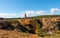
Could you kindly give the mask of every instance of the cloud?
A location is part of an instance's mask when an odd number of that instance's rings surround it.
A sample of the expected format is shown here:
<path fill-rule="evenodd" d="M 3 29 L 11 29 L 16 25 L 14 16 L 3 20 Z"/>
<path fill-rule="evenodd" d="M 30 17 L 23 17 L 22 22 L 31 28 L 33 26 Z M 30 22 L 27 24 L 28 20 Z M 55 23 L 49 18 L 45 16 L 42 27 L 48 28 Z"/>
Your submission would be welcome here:
<path fill-rule="evenodd" d="M 37 11 L 32 10 L 22 11 L 19 13 L 0 13 L 0 17 L 8 18 L 19 17 L 24 17 L 25 12 L 27 15 L 27 17 L 35 16 L 42 15 L 53 15 L 57 13 L 60 14 L 59 11 L 60 13 L 60 9 L 58 8 L 51 8 L 49 11 L 45 10 L 35 10 Z M 48 14 L 48 12 L 49 12 L 49 13 Z"/>
<path fill-rule="evenodd" d="M 47 12 L 44 10 L 40 10 L 36 11 L 28 10 L 29 11 L 24 11 L 23 14 L 26 13 L 28 17 L 33 16 L 39 15 L 43 15 Z"/>
<path fill-rule="evenodd" d="M 35 11 L 29 10 L 30 11 L 25 11 L 25 12 L 29 18 L 29 15 L 31 15 L 35 14 Z"/>
<path fill-rule="evenodd" d="M 42 15 L 46 13 L 46 11 L 44 10 L 39 10 L 41 11 L 36 11 L 36 15 L 37 14 L 41 15 L 42 13 Z"/>
<path fill-rule="evenodd" d="M 51 8 L 50 11 L 51 14 L 54 14 L 56 12 L 60 12 L 60 9 L 58 8 Z"/>
<path fill-rule="evenodd" d="M 57 13 L 59 14 L 60 10 L 59 8 L 51 8 L 49 11 L 45 10 L 39 10 L 35 11 L 31 10 L 24 11 L 23 14 L 23 16 L 25 12 L 26 13 L 28 17 L 33 16 L 44 15 L 53 15 Z M 49 13 L 48 14 L 48 12 L 49 12 Z"/>
<path fill-rule="evenodd" d="M 9 18 L 17 16 L 16 15 L 16 13 L 0 13 L 0 17 L 4 17 L 4 18 L 8 17 Z"/>

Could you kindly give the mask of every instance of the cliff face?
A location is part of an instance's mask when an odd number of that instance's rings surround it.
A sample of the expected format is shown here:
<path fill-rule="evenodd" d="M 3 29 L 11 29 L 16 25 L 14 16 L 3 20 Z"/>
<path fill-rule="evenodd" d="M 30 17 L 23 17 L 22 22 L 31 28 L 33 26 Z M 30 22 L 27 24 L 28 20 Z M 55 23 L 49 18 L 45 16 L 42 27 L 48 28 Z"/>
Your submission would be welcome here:
<path fill-rule="evenodd" d="M 42 30 L 45 32 L 50 32 L 54 33 L 58 30 L 60 29 L 60 17 L 50 17 L 48 18 L 43 18 L 39 19 L 41 20 L 43 25 L 42 26 Z"/>
<path fill-rule="evenodd" d="M 3 21 L 5 20 L 0 21 L 0 29 L 9 30 L 14 30 L 15 29 L 20 32 L 26 32 L 34 34 L 36 34 L 38 27 L 37 29 L 37 24 L 35 24 L 34 20 L 32 20 L 26 19 L 28 20 L 25 19 L 25 20 L 16 21 L 18 20 L 12 20 L 6 21 L 8 20 Z"/>
<path fill-rule="evenodd" d="M 38 27 L 37 26 L 38 26 L 38 24 L 39 24 L 40 28 L 39 29 L 42 29 L 45 32 L 46 30 L 48 33 L 50 30 L 51 32 L 53 31 L 56 32 L 56 30 L 58 30 L 60 28 L 59 26 L 60 26 L 60 23 L 58 23 L 60 21 L 60 17 L 40 18 L 40 19 L 20 19 L 20 20 L 18 20 L 23 26 L 32 31 L 32 30 L 37 33 L 38 32 Z M 34 21 L 34 20 L 36 20 Z M 36 22 L 38 22 L 36 23 Z M 37 23 L 39 23 L 37 24 Z M 36 21 L 36 22 L 35 22 Z M 30 27 L 31 26 L 31 27 Z"/>
<path fill-rule="evenodd" d="M 52 26 L 57 25 L 57 27 L 60 22 L 60 17 L 52 17 L 48 18 L 42 18 L 41 20 L 43 24 L 43 26 L 46 26 L 47 27 L 52 25 L 54 25 Z M 59 22 L 59 23 L 58 24 L 58 22 Z"/>
<path fill-rule="evenodd" d="M 22 20 L 18 20 L 21 24 L 29 30 L 29 33 L 37 33 L 38 31 L 37 25 L 38 26 L 36 22 L 34 21 L 36 20 L 30 19 L 23 19 L 23 22 Z"/>
<path fill-rule="evenodd" d="M 29 18 L 25 19 L 14 20 L 10 20 L 6 21 L 8 20 L 4 21 L 0 21 L 0 29 L 1 29 L 14 30 L 15 29 L 20 32 L 26 32 L 35 34 L 39 32 L 40 28 L 41 29 L 45 32 L 46 30 L 47 32 L 55 30 L 53 31 L 55 31 L 59 29 L 60 27 L 60 17 L 50 17 L 52 18 L 47 18 L 35 19 L 27 19 Z"/>
<path fill-rule="evenodd" d="M 52 34 L 56 33 L 57 30 L 60 30 L 60 17 L 50 17 L 50 18 L 46 18 L 44 17 L 44 18 L 35 19 L 34 17 L 33 19 L 27 18 L 27 19 L 19 19 L 19 20 L 14 20 L 14 19 L 13 20 L 2 20 L 0 21 L 0 37 L 3 38 L 5 37 L 8 38 L 9 37 L 9 38 L 15 38 L 16 35 L 16 38 L 20 37 L 19 38 L 25 38 L 26 35 L 26 38 L 30 38 L 33 37 L 33 38 L 38 38 L 38 35 L 35 35 L 35 34 L 38 34 L 40 32 L 42 35 L 43 33 L 41 33 L 41 32 L 45 32 L 45 33 Z M 24 33 L 28 33 L 28 35 L 25 34 L 24 36 Z M 6 31 L 5 33 L 4 31 Z M 7 35 L 7 37 L 5 35 Z M 10 36 L 12 36 L 10 37 Z M 21 37 L 21 36 L 23 36 Z M 27 36 L 29 36 L 27 37 Z M 3 33 L 2 32 L 3 32 Z M 23 35 L 22 35 L 23 34 Z M 34 35 L 35 35 L 35 36 Z"/>

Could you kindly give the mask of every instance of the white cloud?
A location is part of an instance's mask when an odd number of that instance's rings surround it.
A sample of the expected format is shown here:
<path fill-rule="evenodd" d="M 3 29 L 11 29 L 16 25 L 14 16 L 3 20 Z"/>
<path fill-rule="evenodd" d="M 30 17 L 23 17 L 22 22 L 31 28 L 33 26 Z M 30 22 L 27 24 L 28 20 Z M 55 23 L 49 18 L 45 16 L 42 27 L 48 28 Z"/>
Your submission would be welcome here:
<path fill-rule="evenodd" d="M 57 11 L 60 12 L 60 9 Z"/>
<path fill-rule="evenodd" d="M 36 14 L 42 15 L 40 14 L 45 14 L 47 12 L 44 10 L 39 10 L 41 11 L 36 11 Z"/>
<path fill-rule="evenodd" d="M 54 14 L 56 12 L 60 12 L 60 9 L 58 8 L 51 8 L 50 11 L 51 14 Z"/>
<path fill-rule="evenodd" d="M 29 18 L 30 13 L 31 15 L 36 13 L 35 12 L 35 11 L 28 10 L 30 11 L 25 11 L 25 12 Z"/>
<path fill-rule="evenodd" d="M 46 11 L 45 10 L 41 10 L 35 11 L 27 10 L 29 11 L 24 11 L 23 14 L 25 14 L 26 13 L 28 17 L 31 16 L 42 15 L 46 13 Z"/>
<path fill-rule="evenodd" d="M 60 9 L 58 8 L 51 8 L 49 14 L 48 11 L 44 10 L 39 10 L 35 11 L 29 10 L 23 12 L 23 14 L 26 13 L 28 17 L 31 16 L 43 15 L 54 15 L 57 11 L 57 13 L 60 12 Z"/>
<path fill-rule="evenodd" d="M 34 11 L 32 10 L 22 11 L 19 13 L 0 13 L 0 17 L 8 18 L 15 17 L 24 17 L 25 12 L 27 15 L 27 17 L 35 16 L 40 15 L 52 15 L 56 13 L 56 12 L 59 13 L 60 11 L 60 9 L 58 8 L 52 8 L 51 7 L 50 12 L 46 10 L 40 10 Z M 48 12 L 49 12 L 49 13 L 48 14 Z"/>
<path fill-rule="evenodd" d="M 16 15 L 16 13 L 0 13 L 0 17 L 6 17 L 10 18 L 11 17 L 15 17 Z"/>

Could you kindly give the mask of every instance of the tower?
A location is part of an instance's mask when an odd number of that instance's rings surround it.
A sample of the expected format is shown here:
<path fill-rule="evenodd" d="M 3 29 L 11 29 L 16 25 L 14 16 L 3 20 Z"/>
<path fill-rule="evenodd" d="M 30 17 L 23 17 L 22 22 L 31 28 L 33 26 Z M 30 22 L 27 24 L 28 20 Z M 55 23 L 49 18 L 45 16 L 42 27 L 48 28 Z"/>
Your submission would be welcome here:
<path fill-rule="evenodd" d="M 27 18 L 26 12 L 25 14 L 25 18 Z"/>

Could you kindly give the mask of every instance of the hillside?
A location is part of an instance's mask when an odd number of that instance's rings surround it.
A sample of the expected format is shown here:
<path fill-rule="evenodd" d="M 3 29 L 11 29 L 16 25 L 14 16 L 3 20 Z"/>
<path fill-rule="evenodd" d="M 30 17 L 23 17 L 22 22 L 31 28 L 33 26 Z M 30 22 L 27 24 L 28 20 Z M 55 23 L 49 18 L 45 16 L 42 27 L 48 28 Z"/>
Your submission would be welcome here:
<path fill-rule="evenodd" d="M 35 38 L 36 37 L 36 38 L 40 38 L 41 37 L 41 38 L 44 37 L 44 38 L 47 38 L 52 36 L 52 38 L 55 38 L 54 36 L 58 37 L 59 38 L 60 36 L 59 36 L 60 35 L 60 31 L 59 31 L 60 30 L 60 22 L 59 19 L 60 19 L 60 15 L 45 15 L 45 16 L 35 16 L 35 17 L 29 17 L 29 18 L 3 18 L 2 20 L 0 20 L 0 38 L 5 38 L 6 37 L 6 38 L 25 38 L 26 37 L 26 38 Z M 56 35 L 56 34 L 58 34 Z M 15 36 L 17 36 L 15 37 Z M 58 35 L 58 36 L 57 35 Z"/>

